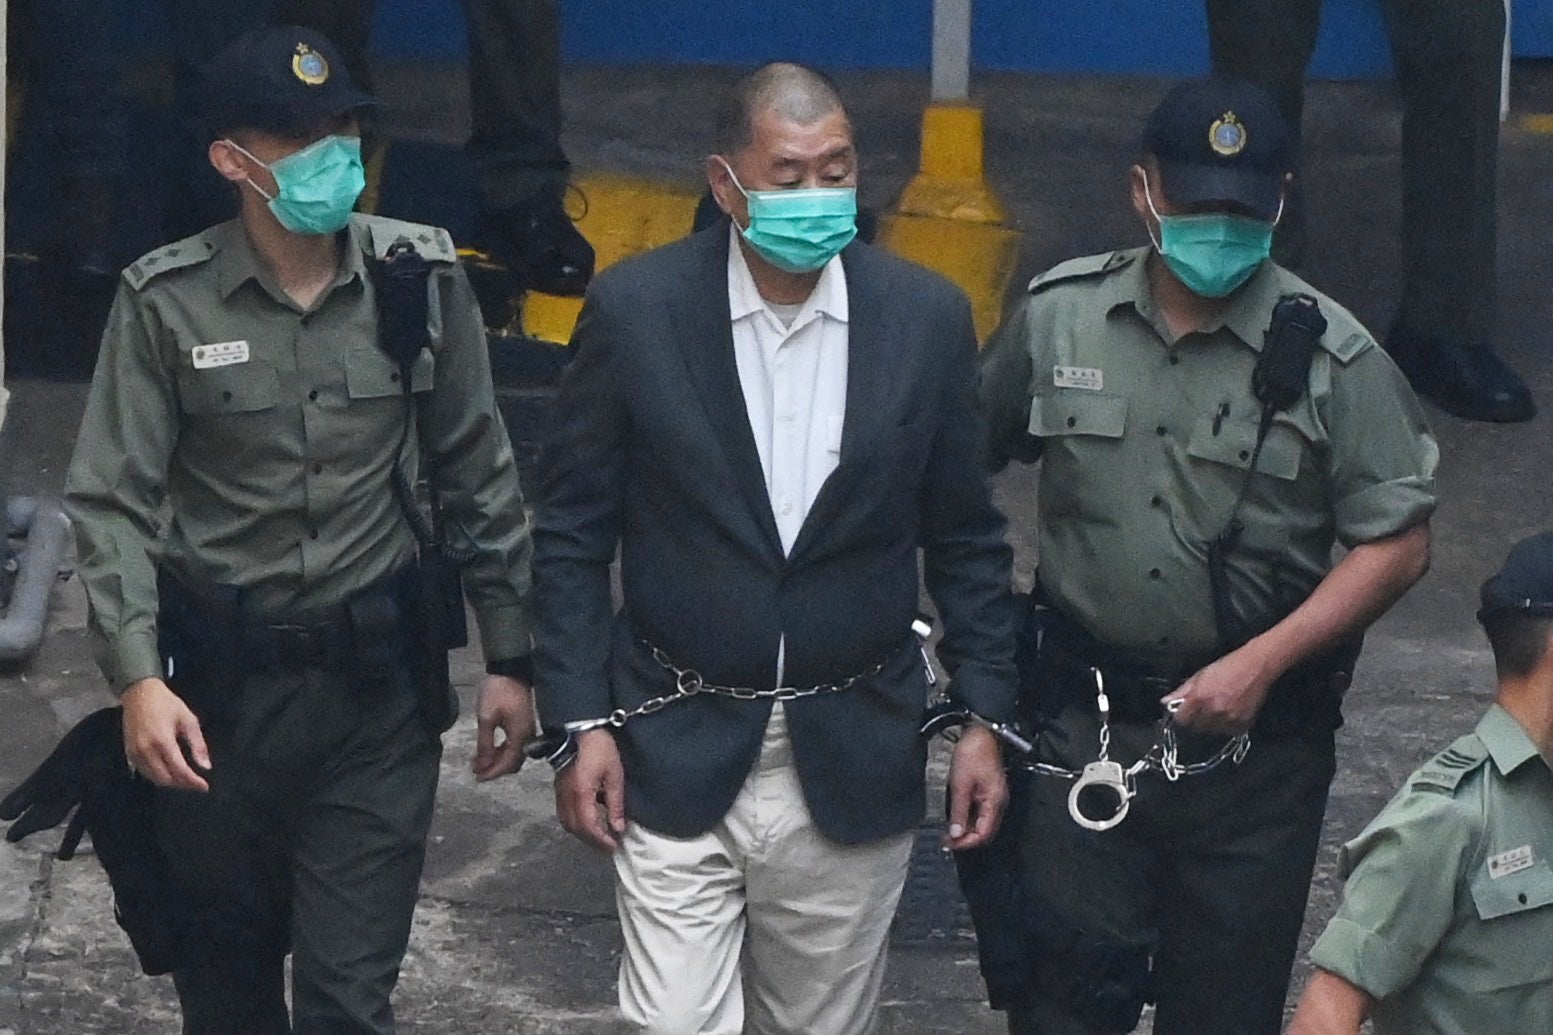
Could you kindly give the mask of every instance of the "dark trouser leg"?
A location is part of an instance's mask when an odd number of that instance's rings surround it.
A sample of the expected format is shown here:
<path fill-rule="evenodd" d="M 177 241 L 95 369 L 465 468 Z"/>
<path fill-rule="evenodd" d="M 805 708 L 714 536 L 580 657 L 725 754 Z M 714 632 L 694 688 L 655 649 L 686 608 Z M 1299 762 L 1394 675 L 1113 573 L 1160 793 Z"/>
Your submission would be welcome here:
<path fill-rule="evenodd" d="M 1495 294 L 1496 186 L 1504 12 L 1501 0 L 1388 0 L 1385 6 L 1403 104 L 1403 248 L 1405 279 L 1397 323 L 1416 332 L 1476 346 L 1487 344 L 1493 336 Z"/>
<path fill-rule="evenodd" d="M 1157 939 L 1154 892 L 1160 861 L 1147 821 L 1140 822 L 1137 804 L 1122 825 L 1105 832 L 1086 831 L 1071 820 L 1066 801 L 1071 783 L 1039 775 L 1032 780 L 1022 832 L 1021 875 L 1028 933 L 1035 948 L 1034 998 L 1010 1012 L 1010 1031 L 1019 1035 L 1107 1035 L 1132 1031 L 1148 991 L 1148 955 Z M 1042 758 L 1077 770 L 1095 758 L 1099 738 L 1094 715 L 1071 706 L 1042 733 L 1038 747 Z M 1127 727 L 1114 727 L 1113 757 L 1130 759 Z M 1131 730 L 1146 738 L 1151 730 Z"/>
<path fill-rule="evenodd" d="M 275 954 L 251 959 L 229 956 L 215 957 L 174 973 L 173 978 L 183 1012 L 183 1035 L 287 1035 L 291 1032 L 284 995 L 284 955 Z"/>
<path fill-rule="evenodd" d="M 1499 98 L 1504 22 L 1500 0 L 1388 0 L 1385 7 L 1403 101 L 1403 294 L 1386 346 L 1417 390 L 1452 414 L 1476 420 L 1519 421 L 1533 417 L 1537 409 L 1525 384 L 1493 351 L 1496 284 L 1496 193 Z"/>
<path fill-rule="evenodd" d="M 294 833 L 293 874 L 293 1003 L 296 1035 L 388 1035 L 395 1030 L 390 998 L 409 936 L 433 808 L 441 748 L 420 719 L 416 690 L 402 670 L 389 685 L 352 688 L 331 677 L 318 677 L 322 691 L 358 696 L 360 730 L 343 740 L 326 763 L 301 810 Z"/>
<path fill-rule="evenodd" d="M 212 755 L 209 792 L 159 791 L 155 802 L 158 835 L 172 870 L 190 899 L 184 908 L 190 922 L 185 957 L 189 963 L 173 972 L 184 1014 L 184 1035 L 226 1035 L 231 1032 L 290 1033 L 281 974 L 290 915 L 288 796 L 299 786 L 296 770 L 279 756 L 265 754 L 265 702 L 275 702 L 280 709 L 293 697 L 298 677 L 256 674 L 232 688 L 213 677 L 194 683 L 185 677 L 174 680 L 173 687 L 199 714 Z M 200 699 L 200 686 L 209 686 L 222 700 Z"/>
<path fill-rule="evenodd" d="M 1167 858 L 1159 893 L 1160 944 L 1154 963 L 1157 1006 L 1154 1031 L 1159 1035 L 1277 1035 L 1282 1026 L 1284 1001 L 1301 926 L 1334 764 L 1331 737 L 1312 740 L 1256 738 L 1243 765 L 1181 782 L 1170 796 Z"/>
<path fill-rule="evenodd" d="M 1317 41 L 1321 0 L 1206 0 L 1212 66 L 1216 72 L 1255 82 L 1267 89 L 1289 122 L 1296 141 L 1300 137 L 1306 69 Z M 1302 185 L 1297 181 L 1289 196 L 1275 238 L 1274 257 L 1285 266 L 1296 265 L 1303 254 L 1305 235 L 1304 197 Z"/>
<path fill-rule="evenodd" d="M 559 19 L 556 0 L 462 0 L 468 26 L 472 130 L 468 148 L 478 174 L 482 199 L 487 209 L 498 210 L 519 206 L 543 189 L 559 194 L 567 180 L 569 164 L 560 146 L 561 112 L 559 85 Z"/>

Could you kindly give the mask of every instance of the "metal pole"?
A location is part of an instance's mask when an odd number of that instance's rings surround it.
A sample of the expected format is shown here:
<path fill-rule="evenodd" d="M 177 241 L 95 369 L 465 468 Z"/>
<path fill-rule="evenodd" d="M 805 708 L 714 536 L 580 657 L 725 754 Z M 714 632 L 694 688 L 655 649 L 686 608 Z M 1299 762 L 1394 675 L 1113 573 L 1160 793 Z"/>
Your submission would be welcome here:
<path fill-rule="evenodd" d="M 7 0 L 0 0 L 0 138 L 4 138 L 7 125 L 6 95 L 3 86 L 6 81 Z M 9 147 L 0 145 L 0 265 L 3 265 L 5 252 L 4 227 L 4 186 L 6 182 L 5 156 Z M 8 393 L 4 385 L 4 348 L 3 333 L 0 333 L 0 428 L 4 425 L 8 401 Z M 0 326 L 3 326 L 4 300 L 4 277 L 0 275 Z M 8 145 L 10 140 L 4 139 L 0 144 Z M 0 462 L 5 462 L 6 458 L 0 457 Z M 5 501 L 0 496 L 0 506 Z"/>
<path fill-rule="evenodd" d="M 1506 121 L 1510 108 L 1511 49 L 1512 45 L 1511 28 L 1512 0 L 1504 0 L 1505 14 L 1505 34 L 1502 57 L 1500 104 L 1500 122 Z"/>
<path fill-rule="evenodd" d="M 970 50 L 971 46 L 971 0 L 934 0 L 932 54 L 932 102 L 963 102 L 969 99 Z"/>

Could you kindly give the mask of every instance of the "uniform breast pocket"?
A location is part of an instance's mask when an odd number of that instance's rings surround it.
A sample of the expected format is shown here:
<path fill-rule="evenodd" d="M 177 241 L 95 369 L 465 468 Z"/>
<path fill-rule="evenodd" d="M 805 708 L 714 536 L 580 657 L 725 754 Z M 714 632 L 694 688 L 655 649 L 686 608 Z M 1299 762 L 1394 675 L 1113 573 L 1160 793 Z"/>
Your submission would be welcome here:
<path fill-rule="evenodd" d="M 351 350 L 346 359 L 346 378 L 349 397 L 354 401 L 399 396 L 403 394 L 400 371 L 391 359 L 375 345 L 365 345 Z M 411 370 L 411 390 L 417 393 L 430 390 L 435 383 L 435 358 L 430 349 L 423 348 Z"/>
<path fill-rule="evenodd" d="M 279 395 L 278 377 L 274 368 L 261 360 L 250 360 L 244 363 L 203 369 L 181 368 L 177 375 L 180 404 L 184 412 L 191 415 L 217 415 L 261 412 L 276 407 Z"/>
<path fill-rule="evenodd" d="M 1484 921 L 1484 936 L 1492 941 L 1492 951 L 1484 954 L 1494 961 L 1492 967 L 1474 975 L 1473 985 L 1480 991 L 1494 991 L 1553 981 L 1553 954 L 1530 947 L 1545 947 L 1553 929 L 1553 868 L 1544 857 L 1525 869 L 1494 878 L 1486 866 L 1472 879 L 1471 892 L 1479 919 Z"/>
<path fill-rule="evenodd" d="M 1067 436 L 1089 436 L 1114 439 L 1120 439 L 1125 432 L 1128 403 L 1125 397 L 1077 389 L 1059 390 L 1035 395 L 1032 399 L 1027 430 L 1030 435 L 1040 438 Z"/>
<path fill-rule="evenodd" d="M 1187 452 L 1192 457 L 1244 471 L 1256 453 L 1258 422 L 1246 419 L 1223 419 L 1204 417 L 1195 426 L 1187 444 Z M 1275 423 L 1269 433 L 1257 460 L 1256 472 L 1285 480 L 1293 480 L 1298 477 L 1303 450 L 1302 439 L 1292 428 Z"/>

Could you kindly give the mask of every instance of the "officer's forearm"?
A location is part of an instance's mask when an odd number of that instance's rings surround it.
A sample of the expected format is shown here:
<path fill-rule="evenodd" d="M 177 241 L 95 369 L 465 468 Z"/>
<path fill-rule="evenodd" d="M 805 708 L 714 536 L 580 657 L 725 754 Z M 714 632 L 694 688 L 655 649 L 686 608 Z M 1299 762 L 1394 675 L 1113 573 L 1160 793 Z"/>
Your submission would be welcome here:
<path fill-rule="evenodd" d="M 1342 978 L 1323 970 L 1317 970 L 1301 999 L 1288 1035 L 1357 1035 L 1373 1004 L 1373 999 L 1368 993 Z"/>
<path fill-rule="evenodd" d="M 1383 614 L 1427 571 L 1430 561 L 1430 534 L 1427 522 L 1390 537 L 1354 547 L 1318 585 L 1309 598 L 1281 622 L 1247 645 L 1263 654 L 1268 669 L 1280 675 L 1307 658 L 1330 649 L 1360 633 Z"/>

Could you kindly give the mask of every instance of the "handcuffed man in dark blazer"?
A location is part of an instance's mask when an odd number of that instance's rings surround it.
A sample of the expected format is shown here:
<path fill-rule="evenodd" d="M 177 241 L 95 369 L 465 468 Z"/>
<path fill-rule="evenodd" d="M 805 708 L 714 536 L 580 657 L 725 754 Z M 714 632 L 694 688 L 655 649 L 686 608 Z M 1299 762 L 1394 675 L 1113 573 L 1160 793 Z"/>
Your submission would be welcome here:
<path fill-rule="evenodd" d="M 946 631 L 938 651 L 963 706 L 994 722 L 1009 718 L 1015 694 L 1008 548 L 977 459 L 982 426 L 974 398 L 975 340 L 968 300 L 941 278 L 853 240 L 857 158 L 849 122 L 832 83 L 809 69 L 776 63 L 741 80 L 724 109 L 707 178 L 727 221 L 605 271 L 588 291 L 544 460 L 534 544 L 539 630 L 535 672 L 544 727 L 571 734 L 576 759 L 556 779 L 557 811 L 568 831 L 613 855 L 625 945 L 619 987 L 623 1013 L 640 1031 L 669 1035 L 857 1035 L 874 1030 L 887 933 L 906 875 L 912 829 L 923 818 L 925 744 L 917 732 L 929 686 L 911 624 L 918 605 L 919 565 Z M 976 725 L 958 742 L 950 774 L 948 848 L 978 846 L 994 832 L 1007 794 L 995 738 Z M 619 548 L 624 606 L 613 610 L 609 568 Z"/>

